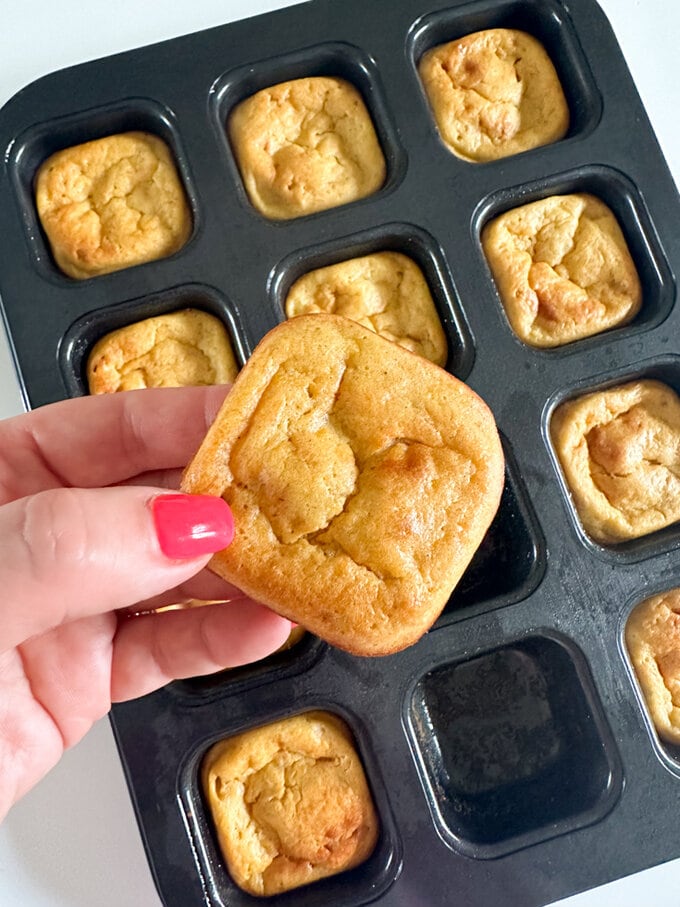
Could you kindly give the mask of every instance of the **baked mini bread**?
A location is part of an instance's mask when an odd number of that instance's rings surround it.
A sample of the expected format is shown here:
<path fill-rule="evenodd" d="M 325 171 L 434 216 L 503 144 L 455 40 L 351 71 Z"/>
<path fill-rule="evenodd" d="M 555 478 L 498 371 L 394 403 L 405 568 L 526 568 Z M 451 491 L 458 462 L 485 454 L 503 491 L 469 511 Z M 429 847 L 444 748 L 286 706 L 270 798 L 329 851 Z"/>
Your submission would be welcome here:
<path fill-rule="evenodd" d="M 625 630 L 626 645 L 654 726 L 661 737 L 675 746 L 680 746 L 680 589 L 675 588 L 646 599 L 631 612 Z"/>
<path fill-rule="evenodd" d="M 386 172 L 385 160 L 369 113 L 358 90 L 350 83 L 342 79 L 323 76 L 303 78 L 279 84 L 262 90 L 237 105 L 228 119 L 228 132 L 245 188 L 253 206 L 266 217 L 272 219 L 290 219 L 349 203 L 375 193 L 384 183 Z"/>
<path fill-rule="evenodd" d="M 644 379 L 598 391 L 567 401 L 557 408 L 551 420 L 551 432 L 554 446 L 575 506 L 585 531 L 597 541 L 610 544 L 640 537 L 664 528 L 680 519 L 680 400 L 674 390 L 659 381 Z"/>
<path fill-rule="evenodd" d="M 569 343 L 627 323 L 638 313 L 642 302 L 642 289 L 636 268 L 617 220 L 606 204 L 590 194 L 568 194 L 548 197 L 507 211 L 489 222 L 482 231 L 482 245 L 511 327 L 522 341 L 533 346 L 547 348 Z"/>
<path fill-rule="evenodd" d="M 457 40 L 433 47 L 424 54 L 419 63 L 418 70 L 441 137 L 450 150 L 461 158 L 476 162 L 491 161 L 554 142 L 564 137 L 569 128 L 569 109 L 556 71 L 542 44 L 525 32 L 513 29 L 497 28 L 474 33 Z"/>
<path fill-rule="evenodd" d="M 42 164 L 37 174 L 35 195 L 37 211 L 56 263 L 63 272 L 72 278 L 84 279 L 172 255 L 187 242 L 192 228 L 192 218 L 184 190 L 172 155 L 166 143 L 155 135 L 141 132 L 129 132 L 109 136 L 58 151 Z"/>
<path fill-rule="evenodd" d="M 369 858 L 378 840 L 379 822 L 364 772 L 349 728 L 339 717 L 315 710 L 256 728 L 216 743 L 204 757 L 201 771 L 203 788 L 229 874 L 239 887 L 256 896 L 274 895 L 353 868 Z"/>
<path fill-rule="evenodd" d="M 360 655 L 388 655 L 415 642 L 439 615 L 481 541 L 497 509 L 504 482 L 504 460 L 497 430 L 490 410 L 471 389 L 439 367 L 341 316 L 314 314 L 286 320 L 264 337 L 240 373 L 182 481 L 184 492 L 221 495 L 232 508 L 237 533 L 229 548 L 213 556 L 210 567 L 243 591 L 332 644 Z"/>
<path fill-rule="evenodd" d="M 323 312 L 347 317 L 412 351 L 443 366 L 447 358 L 447 342 L 426 279 L 417 264 L 410 258 L 400 253 L 386 251 L 344 261 L 306 273 L 292 285 L 285 302 L 286 317 Z"/>
<path fill-rule="evenodd" d="M 232 383 L 239 370 L 225 325 L 218 318 L 201 310 L 187 309 L 136 322 L 106 334 L 94 346 L 87 361 L 87 378 L 90 394 L 98 394 L 150 387 L 172 387 Z"/>

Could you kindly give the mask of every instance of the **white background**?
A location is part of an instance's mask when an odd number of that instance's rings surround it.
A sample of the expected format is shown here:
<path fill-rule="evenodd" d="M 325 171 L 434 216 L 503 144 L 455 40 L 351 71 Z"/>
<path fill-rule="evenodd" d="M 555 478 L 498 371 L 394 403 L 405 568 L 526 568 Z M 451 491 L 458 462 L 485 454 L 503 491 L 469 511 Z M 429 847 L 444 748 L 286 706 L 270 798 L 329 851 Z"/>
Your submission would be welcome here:
<path fill-rule="evenodd" d="M 0 829 L 0 907 L 161 907 L 151 879 L 108 723 L 103 720 L 10 814 Z M 63 67 L 288 5 L 291 0 L 178 0 L 174 5 L 164 0 L 116 0 L 115 4 L 96 0 L 19 0 L 3 3 L 0 33 L 0 106 L 33 79 Z M 678 40 L 680 36 L 680 4 L 671 0 L 600 0 L 616 33 L 676 181 L 680 185 L 680 67 L 678 63 Z M 680 864 L 679 860 L 562 902 L 560 907 L 637 907 L 641 904 L 669 907 L 680 906 Z M 20 412 L 21 402 L 5 340 L 0 328 L 0 419 Z"/>

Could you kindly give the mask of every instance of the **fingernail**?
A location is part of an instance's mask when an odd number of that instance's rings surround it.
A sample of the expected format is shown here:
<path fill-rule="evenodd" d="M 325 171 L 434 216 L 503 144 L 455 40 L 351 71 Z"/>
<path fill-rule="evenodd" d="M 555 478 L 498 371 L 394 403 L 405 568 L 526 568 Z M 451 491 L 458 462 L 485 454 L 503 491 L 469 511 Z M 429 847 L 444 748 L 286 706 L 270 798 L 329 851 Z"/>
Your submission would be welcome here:
<path fill-rule="evenodd" d="M 222 498 L 208 495 L 161 494 L 152 499 L 151 506 L 157 535 L 161 549 L 166 556 L 173 559 L 190 558 L 219 551 L 229 546 L 234 536 L 233 516 L 228 505 Z"/>

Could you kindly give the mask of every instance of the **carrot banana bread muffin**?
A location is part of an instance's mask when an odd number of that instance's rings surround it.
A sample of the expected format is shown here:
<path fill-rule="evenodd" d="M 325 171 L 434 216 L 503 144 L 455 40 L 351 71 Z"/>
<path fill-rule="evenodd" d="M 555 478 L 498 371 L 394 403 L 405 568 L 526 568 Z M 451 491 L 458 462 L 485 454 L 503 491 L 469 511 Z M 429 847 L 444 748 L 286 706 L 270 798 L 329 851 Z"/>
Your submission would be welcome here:
<path fill-rule="evenodd" d="M 345 316 L 412 351 L 443 366 L 447 358 L 446 339 L 425 277 L 414 261 L 405 255 L 394 252 L 381 252 L 348 260 L 309 272 L 294 282 L 286 299 L 285 308 L 287 317 L 323 312 Z"/>
<path fill-rule="evenodd" d="M 227 330 L 218 318 L 200 310 L 188 309 L 139 321 L 107 334 L 96 343 L 89 356 L 87 366 L 88 387 L 91 394 L 98 394 L 150 387 L 172 387 L 231 383 L 235 379 L 238 369 Z"/>
<path fill-rule="evenodd" d="M 236 529 L 234 542 L 210 561 L 213 570 L 256 599 L 334 645 L 360 655 L 385 655 L 414 643 L 436 620 L 485 534 L 498 506 L 505 476 L 502 449 L 492 413 L 472 390 L 442 369 L 342 316 L 315 314 L 286 320 L 264 338 L 240 373 L 199 450 L 183 475 L 184 492 L 220 495 L 232 506 Z"/>
<path fill-rule="evenodd" d="M 491 161 L 557 141 L 566 135 L 569 125 L 569 110 L 557 73 L 542 44 L 523 31 L 499 28 L 477 32 L 451 42 L 436 46 L 425 53 L 419 64 L 419 73 L 442 139 L 452 152 L 464 159 L 476 162 Z"/>
<path fill-rule="evenodd" d="M 192 220 L 186 196 L 171 153 L 166 143 L 156 136 L 139 131 L 113 135 L 61 150 L 45 161 L 38 172 L 36 184 L 36 208 L 56 263 L 63 272 L 72 278 L 83 279 L 129 267 L 174 254 L 185 244 L 191 232 Z"/>
<path fill-rule="evenodd" d="M 675 746 L 680 746 L 680 589 L 675 588 L 666 592 L 650 597 L 635 607 L 628 620 L 625 634 L 627 647 L 653 723 L 660 736 Z"/>
<path fill-rule="evenodd" d="M 369 113 L 357 88 L 342 79 L 327 77 L 309 77 L 279 84 L 260 91 L 238 104 L 228 119 L 228 133 L 247 193 L 253 206 L 266 217 L 272 219 L 290 219 L 352 202 L 374 193 L 383 185 L 386 173 L 385 160 Z"/>
<path fill-rule="evenodd" d="M 350 731 L 341 719 L 326 712 L 309 712 L 248 731 L 215 744 L 207 753 L 202 764 L 202 784 L 227 868 L 234 882 L 248 893 L 261 897 L 281 893 L 357 866 L 370 856 L 378 840 L 379 824 L 372 798 Z"/>
<path fill-rule="evenodd" d="M 553 442 L 578 514 L 585 530 L 597 541 L 609 544 L 640 537 L 666 527 L 680 519 L 680 399 L 669 386 L 654 380 L 639 380 L 585 395 L 565 402 L 554 413 L 551 425 Z"/>
<path fill-rule="evenodd" d="M 600 200 L 590 194 L 572 194 L 549 197 L 505 212 L 488 223 L 482 233 L 482 245 L 511 326 L 521 340 L 535 347 L 555 347 L 593 335 L 630 321 L 639 311 L 642 300 L 642 290 L 637 271 L 618 223 L 610 209 Z"/>

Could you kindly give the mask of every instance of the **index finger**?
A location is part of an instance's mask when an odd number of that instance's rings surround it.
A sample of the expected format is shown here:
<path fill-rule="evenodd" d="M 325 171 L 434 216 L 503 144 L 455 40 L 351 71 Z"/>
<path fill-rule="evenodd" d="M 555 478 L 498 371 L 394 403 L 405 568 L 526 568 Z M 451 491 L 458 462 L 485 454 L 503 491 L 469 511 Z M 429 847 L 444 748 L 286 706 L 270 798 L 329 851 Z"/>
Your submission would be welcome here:
<path fill-rule="evenodd" d="M 98 487 L 119 483 L 145 472 L 184 467 L 194 454 L 216 414 L 228 390 L 226 386 L 147 389 L 72 399 L 46 406 L 0 423 L 0 503 L 59 486 Z"/>

